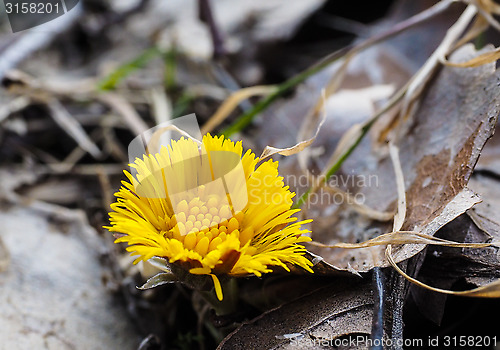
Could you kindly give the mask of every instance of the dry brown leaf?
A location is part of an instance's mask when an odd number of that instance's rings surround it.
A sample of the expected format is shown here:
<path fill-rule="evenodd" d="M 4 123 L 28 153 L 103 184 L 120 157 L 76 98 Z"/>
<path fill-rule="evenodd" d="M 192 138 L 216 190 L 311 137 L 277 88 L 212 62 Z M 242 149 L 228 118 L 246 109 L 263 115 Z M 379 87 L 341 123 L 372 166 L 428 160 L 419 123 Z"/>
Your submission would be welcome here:
<path fill-rule="evenodd" d="M 465 188 L 481 149 L 492 133 L 500 110 L 500 98 L 496 89 L 498 76 L 493 64 L 465 70 L 445 66 L 426 93 L 408 131 L 397 145 L 406 186 L 407 211 L 403 229 L 432 235 L 440 228 L 479 202 L 479 198 Z M 339 176 L 355 176 L 364 180 L 374 175 L 376 183 L 353 189 L 365 197 L 365 205 L 380 211 L 389 211 L 395 208 L 398 198 L 391 160 L 386 157 L 381 160 L 372 152 L 370 140 L 365 140 L 344 164 Z M 378 232 L 391 231 L 388 226 L 361 218 L 350 207 L 340 207 L 330 216 L 338 218 L 336 222 L 326 222 L 322 228 L 320 219 L 313 222 L 312 235 L 313 240 L 327 244 L 340 241 L 351 243 L 368 240 Z M 331 265 L 347 270 L 349 265 L 361 272 L 370 270 L 374 266 L 387 266 L 383 248 L 349 250 L 331 250 L 314 248 L 313 252 L 321 256 Z M 394 248 L 393 254 L 396 262 L 407 259 L 423 249 L 425 245 L 409 245 Z M 464 61 L 476 56 L 473 46 L 469 45 L 460 49 L 451 56 L 454 61 Z"/>
<path fill-rule="evenodd" d="M 313 334 L 320 336 L 328 329 L 329 339 L 334 339 L 349 334 L 370 334 L 373 309 L 373 300 L 370 281 L 366 280 L 351 281 L 347 280 L 338 280 L 338 281 L 287 304 L 267 312 L 253 320 L 242 325 L 222 341 L 217 349 L 222 350 L 229 349 L 233 350 L 244 349 L 292 349 L 291 338 L 300 337 L 307 339 Z M 300 345 L 300 338 L 297 343 Z"/>

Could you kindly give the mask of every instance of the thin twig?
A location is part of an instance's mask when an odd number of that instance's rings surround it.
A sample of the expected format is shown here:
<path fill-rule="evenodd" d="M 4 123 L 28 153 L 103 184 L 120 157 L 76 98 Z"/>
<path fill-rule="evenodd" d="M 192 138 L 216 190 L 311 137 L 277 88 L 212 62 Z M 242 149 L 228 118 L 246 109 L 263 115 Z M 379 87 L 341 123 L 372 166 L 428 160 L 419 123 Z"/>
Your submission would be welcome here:
<path fill-rule="evenodd" d="M 226 55 L 226 51 L 224 47 L 224 42 L 222 34 L 216 22 L 214 17 L 210 0 L 198 0 L 199 12 L 199 16 L 200 20 L 208 25 L 210 31 L 213 47 L 213 56 L 216 60 L 221 58 Z"/>

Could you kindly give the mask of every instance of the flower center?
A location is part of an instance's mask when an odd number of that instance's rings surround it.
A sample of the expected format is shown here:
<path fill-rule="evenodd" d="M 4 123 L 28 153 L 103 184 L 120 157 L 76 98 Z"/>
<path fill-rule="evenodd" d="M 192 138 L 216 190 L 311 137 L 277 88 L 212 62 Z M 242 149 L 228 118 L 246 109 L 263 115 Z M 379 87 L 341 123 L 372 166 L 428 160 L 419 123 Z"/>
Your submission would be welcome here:
<path fill-rule="evenodd" d="M 217 196 L 213 195 L 203 202 L 199 197 L 195 197 L 188 202 L 185 200 L 180 201 L 175 207 L 175 214 L 174 216 L 176 224 L 172 229 L 165 233 L 166 237 L 176 239 L 183 243 L 185 248 L 196 252 L 203 256 L 207 255 L 211 251 L 226 240 L 227 236 L 232 235 L 240 240 L 240 246 L 243 246 L 253 238 L 253 230 L 251 227 L 243 228 L 242 224 L 243 222 L 244 214 L 241 210 L 233 215 L 231 209 L 226 200 L 220 200 Z"/>

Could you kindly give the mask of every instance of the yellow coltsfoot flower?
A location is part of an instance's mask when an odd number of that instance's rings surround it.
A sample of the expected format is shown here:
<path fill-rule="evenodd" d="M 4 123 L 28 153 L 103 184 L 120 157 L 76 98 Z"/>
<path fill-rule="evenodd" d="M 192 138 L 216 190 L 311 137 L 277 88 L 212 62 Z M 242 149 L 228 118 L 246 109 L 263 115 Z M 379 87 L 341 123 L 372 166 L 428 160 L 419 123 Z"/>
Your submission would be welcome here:
<path fill-rule="evenodd" d="M 130 165 L 137 172 L 134 176 L 125 170 L 128 181 L 122 181 L 123 187 L 115 194 L 117 200 L 111 207 L 109 230 L 121 234 L 114 243 L 127 242 L 127 250 L 139 256 L 135 262 L 149 259 L 155 256 L 167 259 L 169 263 L 196 275 L 208 275 L 212 277 L 218 299 L 222 301 L 222 291 L 218 276 L 227 275 L 232 276 L 261 275 L 272 271 L 272 266 L 279 266 L 290 272 L 289 265 L 297 265 L 311 272 L 312 263 L 304 256 L 306 249 L 299 243 L 311 240 L 300 226 L 312 220 L 298 221 L 294 215 L 301 209 L 291 210 L 293 194 L 278 175 L 278 162 L 269 160 L 258 165 L 259 159 L 249 150 L 244 155 L 241 143 L 207 134 L 201 143 L 183 138 L 160 149 L 159 153 L 146 155 Z"/>

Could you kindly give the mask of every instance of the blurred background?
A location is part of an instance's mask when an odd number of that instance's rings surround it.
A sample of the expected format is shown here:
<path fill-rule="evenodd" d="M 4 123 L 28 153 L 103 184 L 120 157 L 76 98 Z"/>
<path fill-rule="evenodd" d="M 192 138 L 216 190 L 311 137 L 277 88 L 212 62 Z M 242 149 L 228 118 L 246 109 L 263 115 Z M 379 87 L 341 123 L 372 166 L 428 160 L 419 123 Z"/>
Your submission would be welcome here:
<path fill-rule="evenodd" d="M 107 213 L 128 162 L 127 145 L 136 135 L 158 124 L 194 112 L 202 128 L 232 93 L 254 85 L 280 84 L 297 75 L 331 53 L 390 29 L 397 23 L 432 6 L 437 1 L 385 0 L 376 1 L 276 0 L 83 0 L 64 3 L 65 13 L 37 27 L 21 30 L 37 21 L 6 14 L 13 4 L 22 5 L 22 1 L 0 3 L 0 349 L 212 349 L 238 324 L 316 288 L 329 284 L 332 280 L 289 277 L 285 280 L 246 281 L 241 297 L 251 301 L 253 292 L 269 283 L 268 301 L 248 302 L 239 315 L 219 319 L 202 300 L 185 288 L 171 285 L 148 291 L 136 290 L 153 271 L 149 266 L 135 265 L 102 226 L 107 224 Z M 331 115 L 317 141 L 326 155 L 332 152 L 343 133 L 356 122 L 365 120 L 377 105 L 405 83 L 427 59 L 465 6 L 458 4 L 429 21 L 366 51 L 351 64 L 342 88 L 363 89 L 363 93 L 330 100 L 326 110 Z M 259 154 L 266 145 L 285 147 L 295 143 L 304 116 L 314 104 L 336 68 L 332 64 L 288 91 L 235 137 Z M 456 324 L 457 310 L 461 308 L 472 318 L 499 310 L 498 302 L 479 302 L 462 306 L 462 299 L 450 299 L 440 326 L 418 313 L 411 303 L 406 323 L 408 336 L 425 338 L 451 326 L 458 335 L 465 324 L 492 333 L 485 322 Z M 212 132 L 216 133 L 232 126 L 239 116 L 253 108 L 259 98 L 245 98 Z M 490 30 L 479 38 L 485 43 L 500 44 L 498 33 Z M 297 171 L 296 160 L 283 161 L 284 173 Z M 328 157 L 318 157 L 310 166 L 321 169 Z"/>

